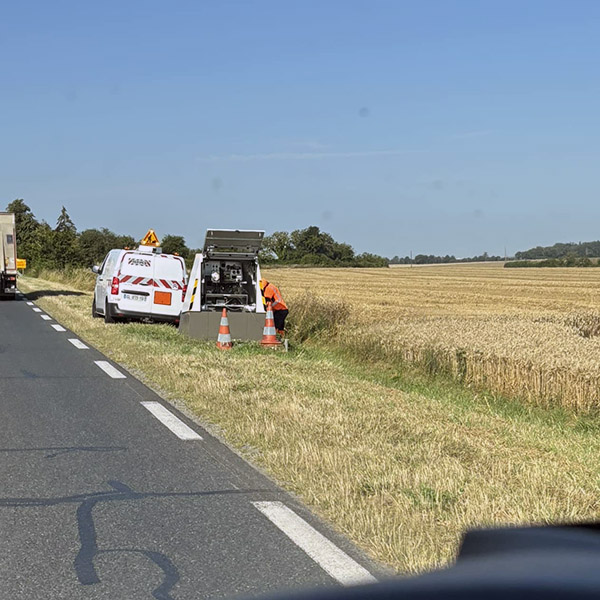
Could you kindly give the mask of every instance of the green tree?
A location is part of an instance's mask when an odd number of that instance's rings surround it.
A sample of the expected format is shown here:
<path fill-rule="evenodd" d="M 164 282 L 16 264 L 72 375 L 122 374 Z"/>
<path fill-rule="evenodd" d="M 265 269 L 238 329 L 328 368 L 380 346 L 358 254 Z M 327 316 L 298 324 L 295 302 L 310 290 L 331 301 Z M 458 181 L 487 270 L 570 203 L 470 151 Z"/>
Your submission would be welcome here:
<path fill-rule="evenodd" d="M 134 237 L 129 235 L 116 235 L 116 243 L 115 248 L 121 248 L 136 249 L 138 245 Z"/>
<path fill-rule="evenodd" d="M 161 242 L 162 252 L 169 254 L 178 254 L 184 258 L 184 259 L 188 257 L 190 251 L 186 244 L 183 236 L 180 236 L 167 234 L 163 238 Z"/>
<path fill-rule="evenodd" d="M 15 214 L 18 257 L 27 259 L 29 268 L 39 262 L 41 250 L 40 231 L 40 224 L 35 217 L 30 208 L 22 199 L 17 199 L 7 205 L 6 211 Z"/>
<path fill-rule="evenodd" d="M 54 230 L 59 233 L 69 233 L 76 237 L 77 230 L 65 207 L 62 206 L 60 215 L 57 220 L 57 224 Z"/>
<path fill-rule="evenodd" d="M 344 243 L 339 243 L 335 242 L 333 248 L 332 256 L 331 257 L 332 259 L 341 263 L 346 263 L 350 264 L 355 258 L 355 253 L 351 245 Z"/>
<path fill-rule="evenodd" d="M 116 248 L 135 247 L 135 242 L 134 238 L 130 236 L 118 235 L 106 228 L 100 229 L 88 229 L 82 232 L 79 236 L 79 247 L 81 260 L 83 266 L 90 266 L 100 263 L 109 251 Z"/>
<path fill-rule="evenodd" d="M 355 262 L 355 266 L 364 267 L 388 267 L 389 263 L 388 259 L 374 254 L 368 253 L 363 253 L 356 256 Z"/>
<path fill-rule="evenodd" d="M 294 256 L 295 250 L 288 232 L 280 231 L 276 231 L 272 235 L 264 237 L 260 256 L 261 260 L 267 262 L 276 261 L 284 263 L 292 261 Z"/>
<path fill-rule="evenodd" d="M 55 260 L 54 245 L 55 237 L 55 233 L 49 224 L 43 221 L 40 224 L 37 234 L 37 239 L 40 249 L 39 257 L 34 267 L 51 268 L 57 268 Z"/>
<path fill-rule="evenodd" d="M 290 235 L 291 241 L 295 249 L 300 258 L 306 254 L 324 255 L 332 258 L 335 242 L 332 237 L 328 234 L 320 231 L 319 227 L 315 226 L 311 226 L 301 230 L 294 230 Z"/>
<path fill-rule="evenodd" d="M 58 268 L 72 267 L 81 265 L 82 261 L 77 232 L 76 228 L 65 207 L 63 206 L 59 215 L 56 226 L 53 232 L 51 244 L 51 267 Z"/>

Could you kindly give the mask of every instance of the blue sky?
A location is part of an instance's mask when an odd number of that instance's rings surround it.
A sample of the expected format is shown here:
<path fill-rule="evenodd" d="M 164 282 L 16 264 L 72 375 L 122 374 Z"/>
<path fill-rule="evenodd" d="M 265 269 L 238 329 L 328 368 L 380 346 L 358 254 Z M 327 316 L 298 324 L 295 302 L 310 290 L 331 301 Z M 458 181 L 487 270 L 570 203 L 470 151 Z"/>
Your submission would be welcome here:
<path fill-rule="evenodd" d="M 87 2 L 59 1 L 0 4 L 0 203 L 23 197 L 38 217 L 54 223 L 63 203 L 80 229 L 104 226 L 141 237 L 150 226 L 160 233 L 182 234 L 193 248 L 201 245 L 206 227 L 259 228 L 270 232 L 316 225 L 359 250 L 401 256 L 410 252 L 464 255 L 513 252 L 538 244 L 599 239 L 598 169 L 600 156 L 600 3 L 595 1 L 471 0 L 266 2 L 262 1 Z"/>

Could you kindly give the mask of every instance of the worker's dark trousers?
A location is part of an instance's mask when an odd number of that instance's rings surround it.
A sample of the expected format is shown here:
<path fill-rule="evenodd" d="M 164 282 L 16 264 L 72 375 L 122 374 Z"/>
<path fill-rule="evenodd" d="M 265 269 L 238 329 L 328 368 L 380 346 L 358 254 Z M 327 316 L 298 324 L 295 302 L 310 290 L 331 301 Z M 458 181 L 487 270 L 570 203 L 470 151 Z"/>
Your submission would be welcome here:
<path fill-rule="evenodd" d="M 285 320 L 289 312 L 286 308 L 285 310 L 274 310 L 273 313 L 275 326 L 276 330 L 280 331 L 284 331 Z"/>

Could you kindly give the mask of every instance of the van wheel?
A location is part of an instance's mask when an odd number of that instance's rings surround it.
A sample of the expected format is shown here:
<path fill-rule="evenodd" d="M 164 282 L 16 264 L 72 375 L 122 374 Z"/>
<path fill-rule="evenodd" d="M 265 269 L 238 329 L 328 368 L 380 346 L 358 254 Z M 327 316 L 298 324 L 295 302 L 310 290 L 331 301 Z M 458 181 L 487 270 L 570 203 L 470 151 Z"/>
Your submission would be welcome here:
<path fill-rule="evenodd" d="M 106 300 L 105 307 L 104 322 L 108 324 L 115 323 L 115 320 L 111 312 L 109 303 Z"/>
<path fill-rule="evenodd" d="M 95 318 L 99 318 L 102 316 L 97 312 L 96 307 L 96 300 L 94 295 L 94 297 L 92 307 L 92 317 Z"/>

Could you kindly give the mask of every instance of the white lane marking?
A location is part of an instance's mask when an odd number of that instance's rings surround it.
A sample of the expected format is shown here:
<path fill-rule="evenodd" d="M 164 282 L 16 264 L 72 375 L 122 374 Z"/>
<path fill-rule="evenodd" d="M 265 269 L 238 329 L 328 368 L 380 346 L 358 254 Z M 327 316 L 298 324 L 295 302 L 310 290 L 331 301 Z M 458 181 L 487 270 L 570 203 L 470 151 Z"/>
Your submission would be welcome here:
<path fill-rule="evenodd" d="M 52 324 L 52 326 L 56 331 L 61 332 L 65 332 L 66 330 L 65 328 L 58 324 Z"/>
<path fill-rule="evenodd" d="M 42 314 L 40 315 L 42 319 L 47 321 L 52 320 L 52 316 L 51 318 L 50 316 L 45 314 Z"/>
<path fill-rule="evenodd" d="M 26 303 L 28 306 L 33 306 L 33 302 L 29 301 Z"/>
<path fill-rule="evenodd" d="M 108 362 L 106 361 L 94 361 L 96 365 L 100 368 L 112 378 L 118 379 L 121 378 L 126 378 L 126 376 L 119 371 Z"/>
<path fill-rule="evenodd" d="M 142 401 L 141 404 L 163 424 L 182 440 L 202 440 L 202 437 L 173 414 L 161 404 L 159 402 L 151 401 Z"/>
<path fill-rule="evenodd" d="M 75 338 L 71 338 L 67 340 L 77 348 L 80 349 L 89 349 L 89 347 L 81 341 Z"/>
<path fill-rule="evenodd" d="M 303 550 L 333 578 L 345 586 L 373 583 L 377 581 L 375 577 L 330 541 L 311 526 L 283 503 L 276 501 L 263 501 L 251 503 Z"/>
<path fill-rule="evenodd" d="M 41 313 L 42 311 L 42 309 L 37 307 L 35 307 L 32 309 L 34 312 Z"/>

